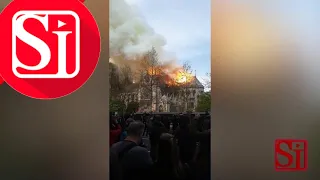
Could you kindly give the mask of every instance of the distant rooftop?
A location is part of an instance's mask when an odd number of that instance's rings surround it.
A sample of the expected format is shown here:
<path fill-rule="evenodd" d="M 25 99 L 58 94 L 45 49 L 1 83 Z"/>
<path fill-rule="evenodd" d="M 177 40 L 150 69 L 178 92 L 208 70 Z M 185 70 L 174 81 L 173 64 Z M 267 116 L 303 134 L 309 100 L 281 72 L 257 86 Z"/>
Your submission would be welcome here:
<path fill-rule="evenodd" d="M 204 88 L 204 85 L 200 82 L 196 76 L 193 77 L 195 78 L 191 81 L 190 86 L 193 87 L 200 88 Z"/>
<path fill-rule="evenodd" d="M 194 88 L 204 88 L 202 89 L 206 88 L 204 86 L 199 80 L 196 76 L 193 76 L 193 80 L 189 83 L 189 87 Z M 135 83 L 127 85 L 125 89 L 126 89 L 127 92 L 129 92 L 139 89 L 139 83 Z"/>

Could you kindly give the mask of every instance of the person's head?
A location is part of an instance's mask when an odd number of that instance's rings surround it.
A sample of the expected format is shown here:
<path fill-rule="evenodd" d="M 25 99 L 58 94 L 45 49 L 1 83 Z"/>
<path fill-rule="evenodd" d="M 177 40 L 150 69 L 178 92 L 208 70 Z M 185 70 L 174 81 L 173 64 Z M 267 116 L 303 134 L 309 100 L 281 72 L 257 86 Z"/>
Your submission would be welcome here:
<path fill-rule="evenodd" d="M 131 123 L 135 121 L 133 118 L 128 118 L 125 123 L 126 123 L 126 127 L 128 127 Z"/>
<path fill-rule="evenodd" d="M 193 116 L 195 117 L 191 118 L 191 122 L 194 123 L 195 123 L 199 122 L 201 118 L 198 116 Z"/>
<path fill-rule="evenodd" d="M 188 115 L 182 115 L 181 117 L 180 115 L 179 122 L 180 128 L 184 129 L 188 127 L 190 123 L 190 119 Z"/>
<path fill-rule="evenodd" d="M 162 162 L 166 161 L 166 163 L 171 163 L 172 156 L 174 155 L 173 152 L 173 136 L 171 134 L 167 133 L 163 133 L 162 135 L 161 133 L 158 149 L 158 159 L 161 163 Z"/>
<path fill-rule="evenodd" d="M 160 115 L 155 115 L 154 117 L 154 121 L 159 122 L 161 122 L 161 118 L 162 119 Z"/>
<path fill-rule="evenodd" d="M 110 124 L 109 123 L 110 129 L 115 129 L 117 126 L 117 117 L 113 116 L 112 116 L 109 122 Z"/>
<path fill-rule="evenodd" d="M 130 118 L 130 114 L 129 113 L 125 113 L 123 117 L 125 118 L 123 119 L 127 119 Z"/>
<path fill-rule="evenodd" d="M 162 116 L 161 118 L 161 122 L 164 124 L 167 123 L 168 119 L 166 116 Z"/>
<path fill-rule="evenodd" d="M 204 120 L 204 129 L 206 130 L 211 129 L 211 120 L 210 116 L 207 116 Z"/>
<path fill-rule="evenodd" d="M 145 126 L 142 122 L 138 121 L 134 121 L 130 123 L 127 129 L 127 133 L 128 137 L 130 137 L 132 139 L 136 140 L 140 140 L 142 137 L 144 130 Z"/>
<path fill-rule="evenodd" d="M 162 135 L 161 133 L 160 140 L 158 146 L 158 154 L 157 159 L 158 157 L 157 163 L 166 168 L 169 170 L 172 170 L 173 174 L 177 176 L 182 176 L 182 166 L 179 158 L 178 147 L 175 141 L 176 141 L 173 135 L 172 135 L 168 133 L 163 133 Z"/>

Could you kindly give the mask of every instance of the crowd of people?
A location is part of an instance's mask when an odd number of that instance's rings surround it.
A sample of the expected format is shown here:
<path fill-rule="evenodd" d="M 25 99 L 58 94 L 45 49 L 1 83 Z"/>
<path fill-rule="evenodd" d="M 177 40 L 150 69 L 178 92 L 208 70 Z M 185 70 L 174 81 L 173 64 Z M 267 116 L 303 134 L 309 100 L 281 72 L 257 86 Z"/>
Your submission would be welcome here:
<path fill-rule="evenodd" d="M 133 116 L 127 117 L 111 116 L 110 127 L 110 180 L 140 180 L 145 179 L 162 180 L 166 179 L 175 180 L 210 180 L 210 121 L 211 119 L 209 113 L 203 116 L 188 114 L 182 114 L 169 116 L 145 114 L 143 116 L 137 117 Z M 145 138 L 150 143 L 146 143 Z"/>

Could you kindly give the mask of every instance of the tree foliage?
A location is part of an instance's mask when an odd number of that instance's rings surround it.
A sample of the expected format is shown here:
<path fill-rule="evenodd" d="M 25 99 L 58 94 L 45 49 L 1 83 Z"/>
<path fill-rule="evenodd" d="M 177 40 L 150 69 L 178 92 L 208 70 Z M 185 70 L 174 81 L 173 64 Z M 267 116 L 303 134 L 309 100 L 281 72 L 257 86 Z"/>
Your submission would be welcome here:
<path fill-rule="evenodd" d="M 196 111 L 201 112 L 210 111 L 211 107 L 211 92 L 206 92 L 202 94 L 198 97 L 198 105 L 197 103 Z"/>
<path fill-rule="evenodd" d="M 184 106 L 184 111 L 188 111 L 190 109 L 188 105 L 188 99 L 190 95 L 191 91 L 190 93 L 190 87 L 188 82 L 187 84 L 188 78 L 187 80 L 188 76 L 190 79 L 189 74 L 192 74 L 192 71 L 191 66 L 189 62 L 184 62 L 183 64 L 183 68 L 182 72 L 180 72 L 182 75 L 182 77 L 186 78 L 186 83 L 185 83 L 180 91 L 180 97 L 182 97 L 183 104 L 185 107 Z"/>
<path fill-rule="evenodd" d="M 109 109 L 110 107 L 109 111 L 112 112 L 119 112 L 121 113 L 125 111 L 126 106 L 124 102 L 120 100 L 110 98 L 109 105 Z"/>
<path fill-rule="evenodd" d="M 205 82 L 204 86 L 209 89 L 211 89 L 211 73 L 206 73 L 206 76 L 209 78 L 205 80 Z"/>
<path fill-rule="evenodd" d="M 110 81 L 109 79 L 110 89 L 110 96 L 113 97 L 117 96 L 117 95 L 119 92 L 121 88 L 121 86 L 119 74 L 117 66 L 111 63 L 109 63 L 109 75 Z"/>
<path fill-rule="evenodd" d="M 149 99 L 149 106 L 151 107 L 155 99 L 156 103 L 157 103 L 160 97 L 155 97 L 156 99 L 152 96 L 153 92 L 157 89 L 154 88 L 160 84 L 159 81 L 161 73 L 162 74 L 160 66 L 161 66 L 160 62 L 158 58 L 158 54 L 155 48 L 153 46 L 152 49 L 148 52 L 145 55 L 140 63 L 141 72 L 140 73 L 140 90 L 143 91 L 142 95 L 142 99 Z M 156 110 L 158 110 L 158 106 L 156 106 Z"/>
<path fill-rule="evenodd" d="M 122 93 L 124 93 L 131 90 L 130 88 L 133 83 L 133 74 L 132 69 L 128 66 L 117 66 L 111 63 L 109 63 L 109 70 L 110 76 L 109 74 L 110 82 L 110 95 L 112 99 L 118 99 L 118 95 Z"/>

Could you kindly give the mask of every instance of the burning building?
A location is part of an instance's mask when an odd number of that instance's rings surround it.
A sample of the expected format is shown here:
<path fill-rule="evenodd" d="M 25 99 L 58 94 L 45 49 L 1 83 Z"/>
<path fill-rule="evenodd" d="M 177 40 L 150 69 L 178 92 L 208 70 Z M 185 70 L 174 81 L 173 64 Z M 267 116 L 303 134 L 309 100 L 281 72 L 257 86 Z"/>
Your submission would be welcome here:
<path fill-rule="evenodd" d="M 126 82 L 121 84 L 121 88 L 117 87 L 113 88 L 114 96 L 119 97 L 127 103 L 131 102 L 139 102 L 141 112 L 142 111 L 150 110 L 155 111 L 178 111 L 193 110 L 197 105 L 197 96 L 204 91 L 204 87 L 199 81 L 196 76 L 180 67 L 175 64 L 177 57 L 166 50 L 167 40 L 152 27 L 140 12 L 138 8 L 127 3 L 123 0 L 110 0 L 110 7 L 109 32 L 109 50 L 112 63 L 118 66 L 129 66 L 134 72 L 131 76 L 115 77 L 109 80 L 118 86 L 116 80 L 122 78 Z"/>
<path fill-rule="evenodd" d="M 147 111 L 160 112 L 173 112 L 186 111 L 188 110 L 193 111 L 197 107 L 198 97 L 200 94 L 204 92 L 204 87 L 195 75 L 187 72 L 181 68 L 170 69 L 164 66 L 153 66 L 155 67 L 150 67 L 142 73 L 140 79 L 135 81 L 133 80 L 132 84 L 128 86 L 129 90 L 125 92 L 120 94 L 120 98 L 127 104 L 131 102 L 136 102 L 140 104 L 139 111 L 143 112 Z"/>
<path fill-rule="evenodd" d="M 128 77 L 128 73 L 122 73 L 122 76 L 110 76 L 110 84 L 114 97 L 118 99 L 122 99 L 127 104 L 130 102 L 139 102 L 141 112 L 142 111 L 178 111 L 193 110 L 197 105 L 197 96 L 204 91 L 204 87 L 199 81 L 196 76 L 180 67 L 175 64 L 176 57 L 165 50 L 166 40 L 162 35 L 157 33 L 147 22 L 143 16 L 139 13 L 137 7 L 132 7 L 123 0 L 110 0 L 110 6 L 109 35 L 109 41 L 110 63 L 111 63 L 121 68 L 126 66 L 130 67 L 133 72 Z M 118 79 L 124 83 L 117 83 Z"/>

